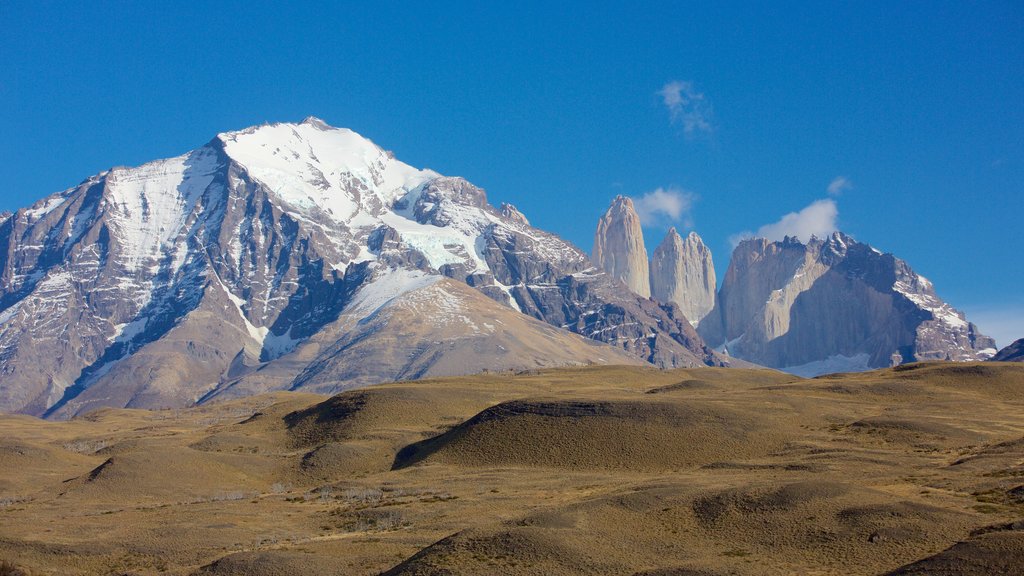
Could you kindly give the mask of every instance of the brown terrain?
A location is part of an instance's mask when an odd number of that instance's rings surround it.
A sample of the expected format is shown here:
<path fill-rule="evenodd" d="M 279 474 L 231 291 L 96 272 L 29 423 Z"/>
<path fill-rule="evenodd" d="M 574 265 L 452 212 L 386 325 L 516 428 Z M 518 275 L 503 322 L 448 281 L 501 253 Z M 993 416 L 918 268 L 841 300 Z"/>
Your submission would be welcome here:
<path fill-rule="evenodd" d="M 0 574 L 152 574 L 222 576 L 328 574 L 599 574 L 700 576 L 782 574 L 1024 574 L 1024 364 L 991 363 L 918 363 L 869 373 L 831 375 L 809 380 L 767 370 L 699 368 L 666 371 L 640 367 L 594 367 L 460 377 L 376 385 L 329 397 L 299 393 L 273 393 L 179 410 L 102 409 L 63 423 L 9 415 L 0 418 Z"/>

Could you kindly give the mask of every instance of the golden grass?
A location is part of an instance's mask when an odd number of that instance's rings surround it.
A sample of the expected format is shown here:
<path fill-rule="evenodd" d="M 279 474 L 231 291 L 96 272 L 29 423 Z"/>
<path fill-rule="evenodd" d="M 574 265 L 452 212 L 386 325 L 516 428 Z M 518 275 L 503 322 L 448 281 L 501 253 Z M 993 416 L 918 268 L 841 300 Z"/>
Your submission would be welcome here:
<path fill-rule="evenodd" d="M 899 569 L 907 573 L 986 573 L 1024 561 L 1024 500 L 1024 365 L 994 364 L 929 364 L 807 380 L 764 370 L 697 369 L 662 371 L 640 367 L 595 367 L 429 380 L 369 387 L 328 398 L 306 394 L 275 393 L 183 411 L 102 410 L 69 422 L 46 422 L 20 416 L 0 416 L 0 558 L 8 559 L 4 569 L 43 574 L 287 575 L 292 574 L 880 574 Z"/>

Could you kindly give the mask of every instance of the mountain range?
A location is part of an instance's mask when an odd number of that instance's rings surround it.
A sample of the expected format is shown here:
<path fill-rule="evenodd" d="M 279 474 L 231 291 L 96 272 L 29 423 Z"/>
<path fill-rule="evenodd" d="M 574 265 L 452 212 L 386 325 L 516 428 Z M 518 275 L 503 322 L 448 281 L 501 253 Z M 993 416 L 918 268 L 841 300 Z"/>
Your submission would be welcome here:
<path fill-rule="evenodd" d="M 694 231 L 683 240 L 673 227 L 654 253 L 648 268 L 642 230 L 631 200 L 621 196 L 615 199 L 597 227 L 594 259 L 629 286 L 647 285 L 656 299 L 678 305 L 694 323 L 703 339 L 723 354 L 806 377 L 833 372 L 858 371 L 928 360 L 974 361 L 990 359 L 996 352 L 995 341 L 981 333 L 963 314 L 938 297 L 931 282 L 911 269 L 905 261 L 880 251 L 841 232 L 803 242 L 791 236 L 775 242 L 760 238 L 748 238 L 737 244 L 721 287 L 717 292 L 712 254 Z"/>
<path fill-rule="evenodd" d="M 592 259 L 568 242 L 534 226 L 512 205 L 491 206 L 484 191 L 465 180 L 409 166 L 364 137 L 310 117 L 300 123 L 269 124 L 221 134 L 190 153 L 132 168 L 116 167 L 0 218 L 0 410 L 63 418 L 104 406 L 151 408 L 176 407 L 276 390 L 300 390 L 325 393 L 391 380 L 582 364 L 651 364 L 660 367 L 764 365 L 809 375 L 840 369 L 864 369 L 926 359 L 978 360 L 995 354 L 995 344 L 936 295 L 932 286 L 902 261 L 840 233 L 808 242 L 749 239 L 738 245 L 719 291 L 710 250 L 694 232 L 682 237 L 673 228 L 648 261 L 639 219 L 629 198 L 617 197 L 598 225 Z"/>
<path fill-rule="evenodd" d="M 64 418 L 99 406 L 169 407 L 273 389 L 298 389 L 325 393 L 382 381 L 467 373 L 487 369 L 524 369 L 571 364 L 648 362 L 665 367 L 727 365 L 732 361 L 707 347 L 678 308 L 641 297 L 593 265 L 583 252 L 554 235 L 535 228 L 511 205 L 491 206 L 484 191 L 466 181 L 411 167 L 360 135 L 310 118 L 298 124 L 269 124 L 221 134 L 191 153 L 133 168 L 115 167 L 5 217 L 0 224 L 0 410 Z"/>

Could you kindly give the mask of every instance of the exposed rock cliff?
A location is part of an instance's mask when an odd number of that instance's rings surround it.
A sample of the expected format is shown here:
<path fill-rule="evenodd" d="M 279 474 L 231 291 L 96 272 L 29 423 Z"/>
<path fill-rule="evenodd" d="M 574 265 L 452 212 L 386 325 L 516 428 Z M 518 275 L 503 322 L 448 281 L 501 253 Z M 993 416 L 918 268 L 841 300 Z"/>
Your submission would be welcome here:
<path fill-rule="evenodd" d="M 651 297 L 648 259 L 639 217 L 630 198 L 620 195 L 615 198 L 606 212 L 599 221 L 595 235 L 593 254 L 593 261 L 612 276 L 623 281 L 634 293 L 644 297 Z"/>
<path fill-rule="evenodd" d="M 697 325 L 714 307 L 717 286 L 712 256 L 710 251 L 696 232 L 690 232 L 684 240 L 673 227 L 653 253 L 650 266 L 651 287 L 652 297 L 661 302 L 669 302 L 677 304 L 693 325 Z"/>
<path fill-rule="evenodd" d="M 860 370 L 922 360 L 983 360 L 995 354 L 994 340 L 982 334 L 957 311 L 937 297 L 931 283 L 893 255 L 884 254 L 839 232 L 824 240 L 813 239 L 805 245 L 792 237 L 776 243 L 761 239 L 743 240 L 734 252 L 714 310 L 700 325 L 700 333 L 712 345 L 727 350 L 730 355 L 762 365 L 785 369 L 805 376 L 835 371 Z"/>

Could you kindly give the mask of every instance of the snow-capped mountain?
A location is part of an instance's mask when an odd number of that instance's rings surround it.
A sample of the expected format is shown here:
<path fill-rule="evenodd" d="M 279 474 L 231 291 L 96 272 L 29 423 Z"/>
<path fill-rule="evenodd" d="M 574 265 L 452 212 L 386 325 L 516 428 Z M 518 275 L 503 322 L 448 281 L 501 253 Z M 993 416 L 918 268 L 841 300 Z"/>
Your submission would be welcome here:
<path fill-rule="evenodd" d="M 270 124 L 222 134 L 186 155 L 133 168 L 114 168 L 0 219 L 0 410 L 66 416 L 97 406 L 178 407 L 229 393 L 303 387 L 326 391 L 391 379 L 476 371 L 484 367 L 521 368 L 569 363 L 646 361 L 665 366 L 723 364 L 725 360 L 707 347 L 678 310 L 631 294 L 621 283 L 595 268 L 581 251 L 556 236 L 534 228 L 513 206 L 491 207 L 483 191 L 464 180 L 413 168 L 358 134 L 310 118 L 299 124 Z M 454 361 L 469 350 L 479 354 L 472 362 Z M 405 331 L 399 322 L 420 323 Z"/>
<path fill-rule="evenodd" d="M 881 252 L 838 231 L 825 239 L 812 238 L 806 245 L 791 237 L 777 243 L 762 239 L 745 240 L 736 247 L 714 309 L 700 324 L 699 331 L 706 341 L 734 357 L 808 376 L 830 372 L 864 370 L 923 360 L 983 361 L 996 353 L 994 340 L 980 333 L 963 315 L 938 297 L 931 282 L 913 271 L 905 261 Z"/>

